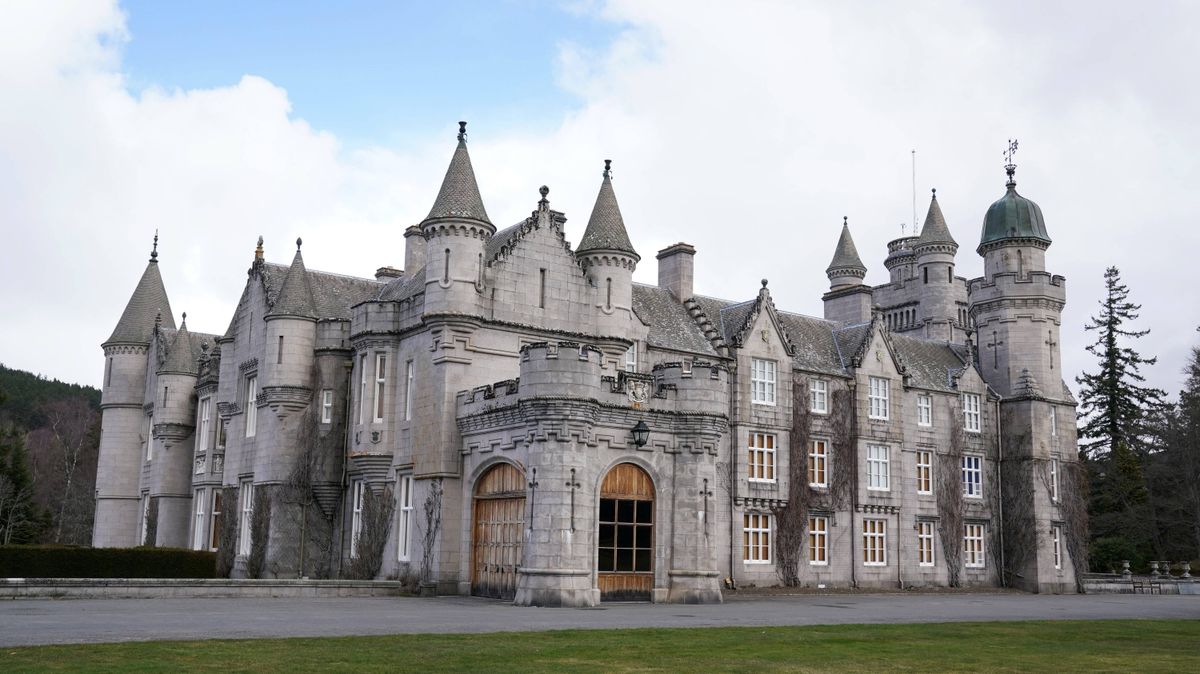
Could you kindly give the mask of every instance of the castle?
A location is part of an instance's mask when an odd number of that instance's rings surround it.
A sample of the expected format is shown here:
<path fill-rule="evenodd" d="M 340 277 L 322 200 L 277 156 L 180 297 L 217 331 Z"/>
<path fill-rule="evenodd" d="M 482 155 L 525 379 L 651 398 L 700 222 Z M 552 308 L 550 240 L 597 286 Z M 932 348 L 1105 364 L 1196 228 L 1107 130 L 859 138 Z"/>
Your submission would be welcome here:
<path fill-rule="evenodd" d="M 889 283 L 872 288 L 845 222 L 829 269 L 823 319 L 780 310 L 765 282 L 750 298 L 732 302 L 693 293 L 695 248 L 682 242 L 657 252 L 658 285 L 632 282 L 641 257 L 631 242 L 606 163 L 596 202 L 577 246 L 568 241 L 563 213 L 551 208 L 546 187 L 529 216 L 498 231 L 481 201 L 461 122 L 457 145 L 429 216 L 405 231 L 404 269 L 382 267 L 371 280 L 306 269 L 299 239 L 290 265 L 268 263 L 260 237 L 242 296 L 224 335 L 201 334 L 176 323 L 159 271 L 157 246 L 116 328 L 106 342 L 94 546 L 183 546 L 226 554 L 235 576 L 334 575 L 371 556 L 381 578 L 414 574 L 437 592 L 501 597 L 522 605 L 585 606 L 612 599 L 718 603 L 729 585 L 778 584 L 781 564 L 802 585 L 876 587 L 1005 584 L 1041 592 L 1075 591 L 1075 567 L 1070 553 L 1061 477 L 1075 458 L 1075 404 L 1060 372 L 1058 336 L 1066 282 L 1046 271 L 1047 231 L 1039 206 L 1017 193 L 1010 160 L 1006 193 L 987 209 L 977 251 L 984 259 L 984 276 L 969 280 L 954 274 L 957 246 L 934 194 L 921 233 L 888 243 Z"/>

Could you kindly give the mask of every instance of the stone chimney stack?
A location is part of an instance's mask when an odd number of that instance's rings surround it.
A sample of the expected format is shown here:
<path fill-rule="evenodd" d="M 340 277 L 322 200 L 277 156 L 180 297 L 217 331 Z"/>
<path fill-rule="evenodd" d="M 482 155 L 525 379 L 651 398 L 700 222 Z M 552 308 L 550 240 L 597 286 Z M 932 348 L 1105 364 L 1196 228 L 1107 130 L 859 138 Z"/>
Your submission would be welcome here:
<path fill-rule="evenodd" d="M 693 297 L 694 263 L 695 248 L 689 244 L 680 242 L 663 249 L 657 253 L 658 267 L 658 286 L 669 290 L 674 297 L 681 301 Z"/>
<path fill-rule="evenodd" d="M 408 274 L 412 274 L 420 270 L 425 264 L 425 242 L 420 226 L 413 225 L 406 229 L 404 234 L 405 240 L 405 254 L 404 269 Z"/>

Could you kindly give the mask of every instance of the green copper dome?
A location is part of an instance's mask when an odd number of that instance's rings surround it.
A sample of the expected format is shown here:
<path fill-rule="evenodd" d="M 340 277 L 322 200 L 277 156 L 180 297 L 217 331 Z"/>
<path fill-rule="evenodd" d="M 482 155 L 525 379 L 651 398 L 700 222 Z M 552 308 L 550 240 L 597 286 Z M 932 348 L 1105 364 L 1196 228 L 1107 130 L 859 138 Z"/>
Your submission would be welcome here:
<path fill-rule="evenodd" d="M 1010 174 L 1006 194 L 989 207 L 984 219 L 980 244 L 980 249 L 997 242 L 1013 239 L 1032 239 L 1043 242 L 1047 245 L 1051 243 L 1040 207 L 1034 202 L 1018 194 Z"/>

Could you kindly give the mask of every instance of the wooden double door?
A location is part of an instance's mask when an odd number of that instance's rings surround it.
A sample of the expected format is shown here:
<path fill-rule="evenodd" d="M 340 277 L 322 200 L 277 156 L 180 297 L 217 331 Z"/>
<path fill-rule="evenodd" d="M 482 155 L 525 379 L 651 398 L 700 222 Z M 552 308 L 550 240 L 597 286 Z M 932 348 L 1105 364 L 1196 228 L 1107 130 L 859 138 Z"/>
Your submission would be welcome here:
<path fill-rule="evenodd" d="M 654 487 L 649 475 L 638 466 L 628 463 L 617 464 L 606 476 L 601 486 L 598 517 L 597 556 L 598 585 L 602 601 L 650 601 L 654 582 Z"/>
<path fill-rule="evenodd" d="M 524 542 L 524 520 L 526 504 L 524 473 L 512 464 L 503 463 L 495 466 L 482 477 L 476 487 L 473 506 L 472 595 L 511 600 L 515 595 L 518 569 L 522 561 Z"/>

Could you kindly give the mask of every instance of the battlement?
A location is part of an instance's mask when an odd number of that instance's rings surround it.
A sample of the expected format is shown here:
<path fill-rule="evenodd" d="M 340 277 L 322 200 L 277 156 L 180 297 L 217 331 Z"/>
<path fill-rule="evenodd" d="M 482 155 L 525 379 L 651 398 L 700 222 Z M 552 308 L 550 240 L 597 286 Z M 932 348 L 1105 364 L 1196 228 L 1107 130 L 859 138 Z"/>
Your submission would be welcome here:
<path fill-rule="evenodd" d="M 1042 271 L 1029 271 L 1022 275 L 1017 272 L 1000 272 L 991 276 L 972 279 L 968 282 L 968 291 L 972 302 L 997 298 L 1005 294 L 1026 295 L 1033 293 L 1043 294 L 1065 300 L 1066 286 L 1066 277 Z"/>

